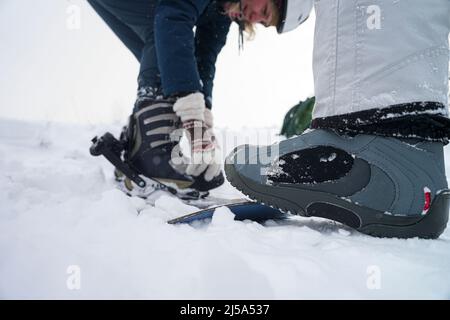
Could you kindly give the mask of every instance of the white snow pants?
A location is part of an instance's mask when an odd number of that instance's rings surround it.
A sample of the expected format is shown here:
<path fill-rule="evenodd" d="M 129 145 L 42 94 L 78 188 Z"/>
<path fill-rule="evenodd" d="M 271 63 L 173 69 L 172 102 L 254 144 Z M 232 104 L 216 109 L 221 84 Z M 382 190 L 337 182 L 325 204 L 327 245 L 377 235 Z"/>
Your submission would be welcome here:
<path fill-rule="evenodd" d="M 449 39 L 450 23 L 450 0 L 315 0 L 316 21 L 313 68 L 315 85 L 316 103 L 313 119 L 356 113 L 361 121 L 373 118 L 377 110 L 383 109 L 382 117 L 393 117 L 408 114 L 428 114 L 448 116 Z"/>

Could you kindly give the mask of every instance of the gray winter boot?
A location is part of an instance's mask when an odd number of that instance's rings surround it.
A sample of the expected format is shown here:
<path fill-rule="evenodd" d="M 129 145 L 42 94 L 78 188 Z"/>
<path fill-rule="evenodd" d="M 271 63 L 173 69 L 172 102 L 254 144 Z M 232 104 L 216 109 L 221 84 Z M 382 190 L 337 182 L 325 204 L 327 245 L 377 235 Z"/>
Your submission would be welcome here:
<path fill-rule="evenodd" d="M 313 130 L 270 147 L 259 147 L 246 145 L 238 147 L 228 156 L 225 166 L 226 175 L 231 184 L 253 199 L 293 214 L 321 217 L 337 221 L 356 229 L 363 233 L 375 236 L 407 238 L 411 237 L 436 238 L 446 229 L 449 212 L 450 193 L 445 176 L 443 149 L 443 143 L 406 140 L 369 135 L 358 135 L 354 138 L 339 135 L 325 130 Z"/>

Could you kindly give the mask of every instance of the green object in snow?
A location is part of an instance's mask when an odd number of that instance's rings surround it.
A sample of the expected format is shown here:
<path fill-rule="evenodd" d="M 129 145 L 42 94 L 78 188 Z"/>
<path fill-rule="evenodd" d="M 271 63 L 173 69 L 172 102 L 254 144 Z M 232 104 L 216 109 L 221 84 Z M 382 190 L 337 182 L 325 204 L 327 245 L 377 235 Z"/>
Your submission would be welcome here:
<path fill-rule="evenodd" d="M 312 112 L 314 107 L 315 101 L 315 97 L 312 97 L 300 102 L 289 110 L 286 115 L 284 119 L 283 125 L 280 134 L 285 136 L 288 138 L 293 136 L 302 134 L 306 129 L 310 127 L 311 122 L 312 118 Z"/>

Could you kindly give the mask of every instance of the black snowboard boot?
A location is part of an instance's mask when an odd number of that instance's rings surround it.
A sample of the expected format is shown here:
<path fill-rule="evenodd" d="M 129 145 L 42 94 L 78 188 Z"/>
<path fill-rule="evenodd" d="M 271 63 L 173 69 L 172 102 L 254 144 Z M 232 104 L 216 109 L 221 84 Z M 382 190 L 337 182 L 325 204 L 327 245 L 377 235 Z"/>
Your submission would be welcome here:
<path fill-rule="evenodd" d="M 203 174 L 197 178 L 185 175 L 178 172 L 171 166 L 170 162 L 173 149 L 178 143 L 177 136 L 172 133 L 179 128 L 179 119 L 173 111 L 173 100 L 160 98 L 155 100 L 143 100 L 136 106 L 135 111 L 129 118 L 129 123 L 122 133 L 121 141 L 126 141 L 127 149 L 125 154 L 125 158 L 136 171 L 145 176 L 156 180 L 165 184 L 174 184 L 180 189 L 194 189 L 200 191 L 207 191 L 223 184 L 224 180 L 223 174 L 209 182 L 204 181 Z"/>
<path fill-rule="evenodd" d="M 145 182 L 146 187 L 142 188 L 142 184 L 131 177 L 125 172 L 116 166 L 115 174 L 117 179 L 124 182 L 126 188 L 131 194 L 143 196 L 151 192 L 155 185 L 152 181 L 156 181 L 164 186 L 168 186 L 171 191 L 194 197 L 200 192 L 199 197 L 206 195 L 206 192 L 223 184 L 224 178 L 223 173 L 211 181 L 206 181 L 202 175 L 195 177 L 188 176 L 175 170 L 170 163 L 173 150 L 178 143 L 179 137 L 175 134 L 180 124 L 179 119 L 173 111 L 173 100 L 164 98 L 160 92 L 151 88 L 143 88 L 138 91 L 138 96 L 133 113 L 129 118 L 128 124 L 121 133 L 120 142 L 124 149 L 120 156 L 126 165 Z"/>

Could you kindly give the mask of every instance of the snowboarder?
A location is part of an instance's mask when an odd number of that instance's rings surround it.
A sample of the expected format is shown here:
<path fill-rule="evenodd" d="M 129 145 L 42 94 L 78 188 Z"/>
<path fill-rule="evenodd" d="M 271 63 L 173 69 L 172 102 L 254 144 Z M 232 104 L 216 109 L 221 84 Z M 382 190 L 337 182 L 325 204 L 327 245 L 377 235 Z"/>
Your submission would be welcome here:
<path fill-rule="evenodd" d="M 450 11 L 450 0 L 375 1 L 371 4 L 357 0 L 315 0 L 316 28 L 314 51 L 314 74 L 316 99 L 311 129 L 299 136 L 283 141 L 275 148 L 244 145 L 237 148 L 227 157 L 225 168 L 227 177 L 233 185 L 255 200 L 295 214 L 322 217 L 341 222 L 370 235 L 385 237 L 412 237 L 437 238 L 446 227 L 449 213 L 449 193 L 445 172 L 443 149 L 450 135 L 450 121 L 448 117 L 448 90 Z M 297 9 L 290 13 L 294 16 L 307 16 L 313 5 L 311 0 L 303 12 Z"/>
<path fill-rule="evenodd" d="M 110 135 L 94 140 L 94 147 L 90 150 L 95 156 L 109 151 L 109 160 L 118 167 L 117 177 L 121 177 L 123 172 L 129 179 L 124 180 L 129 191 L 134 188 L 132 181 L 141 185 L 145 185 L 141 175 L 161 182 L 174 184 L 179 188 L 206 191 L 220 186 L 224 180 L 221 168 L 222 159 L 219 155 L 217 141 L 213 138 L 212 95 L 216 59 L 225 43 L 232 19 L 240 24 L 241 37 L 244 29 L 251 32 L 253 24 L 260 23 L 266 26 L 278 26 L 280 7 L 284 0 L 189 0 L 182 1 L 164 0 L 88 0 L 89 3 L 140 62 L 140 70 L 138 80 L 138 92 L 133 112 L 118 142 Z M 180 127 L 189 133 L 192 156 L 190 161 L 180 153 L 178 147 Z M 198 136 L 194 136 L 194 132 L 201 132 Z M 100 150 L 100 142 L 104 151 Z"/>

